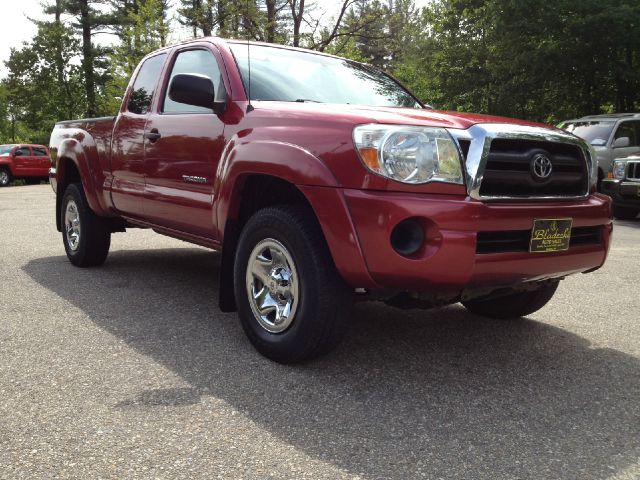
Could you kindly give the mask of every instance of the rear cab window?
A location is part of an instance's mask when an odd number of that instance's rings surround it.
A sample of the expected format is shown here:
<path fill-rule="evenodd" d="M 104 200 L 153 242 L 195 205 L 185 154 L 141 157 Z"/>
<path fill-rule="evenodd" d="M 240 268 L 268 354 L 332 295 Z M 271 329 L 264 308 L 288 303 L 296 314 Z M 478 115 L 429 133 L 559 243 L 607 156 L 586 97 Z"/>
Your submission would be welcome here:
<path fill-rule="evenodd" d="M 155 90 L 158 84 L 166 56 L 166 52 L 149 58 L 144 61 L 139 70 L 130 94 L 127 105 L 127 111 L 135 114 L 139 114 L 143 115 L 149 112 Z"/>

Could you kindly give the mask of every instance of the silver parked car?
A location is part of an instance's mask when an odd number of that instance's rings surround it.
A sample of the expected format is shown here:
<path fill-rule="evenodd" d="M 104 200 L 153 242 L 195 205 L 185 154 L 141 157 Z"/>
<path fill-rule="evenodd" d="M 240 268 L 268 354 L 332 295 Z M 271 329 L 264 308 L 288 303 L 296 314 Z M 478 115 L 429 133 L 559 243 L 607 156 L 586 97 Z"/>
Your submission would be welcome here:
<path fill-rule="evenodd" d="M 598 190 L 600 190 L 602 179 L 607 177 L 609 172 L 613 172 L 613 164 L 614 160 L 640 154 L 640 113 L 623 113 L 619 114 L 593 115 L 561 122 L 558 126 L 584 139 L 593 146 L 598 155 L 599 176 Z"/>

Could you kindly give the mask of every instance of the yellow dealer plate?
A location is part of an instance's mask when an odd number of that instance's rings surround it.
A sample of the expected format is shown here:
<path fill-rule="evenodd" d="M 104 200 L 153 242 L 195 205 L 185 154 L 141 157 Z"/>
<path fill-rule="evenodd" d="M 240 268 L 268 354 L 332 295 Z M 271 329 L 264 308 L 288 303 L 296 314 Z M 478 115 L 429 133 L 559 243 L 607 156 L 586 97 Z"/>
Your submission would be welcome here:
<path fill-rule="evenodd" d="M 563 251 L 568 250 L 570 244 L 572 224 L 572 218 L 563 218 L 561 219 L 535 219 L 532 230 L 529 251 L 535 253 L 543 253 Z"/>

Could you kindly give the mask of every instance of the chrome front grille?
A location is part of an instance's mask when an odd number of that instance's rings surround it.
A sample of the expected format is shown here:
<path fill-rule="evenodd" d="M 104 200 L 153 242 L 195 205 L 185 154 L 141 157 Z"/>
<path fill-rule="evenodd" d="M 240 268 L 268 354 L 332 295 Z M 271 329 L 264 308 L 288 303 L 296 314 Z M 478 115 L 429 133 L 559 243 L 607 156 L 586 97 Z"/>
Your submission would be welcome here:
<path fill-rule="evenodd" d="M 582 198 L 588 195 L 592 167 L 587 145 L 580 139 L 563 131 L 544 128 L 506 124 L 477 124 L 465 130 L 453 129 L 449 130 L 456 140 L 465 159 L 467 190 L 472 198 L 483 201 L 518 200 L 516 201 L 556 200 Z"/>
<path fill-rule="evenodd" d="M 576 145 L 524 139 L 505 139 L 497 138 L 492 141 L 483 176 L 483 180 L 480 189 L 480 195 L 484 197 L 497 197 L 506 196 L 510 197 L 569 196 L 581 196 L 588 192 L 588 175 L 586 163 L 581 149 Z M 540 159 L 548 159 L 547 167 L 548 175 L 544 178 L 540 176 L 535 168 L 535 162 Z"/>

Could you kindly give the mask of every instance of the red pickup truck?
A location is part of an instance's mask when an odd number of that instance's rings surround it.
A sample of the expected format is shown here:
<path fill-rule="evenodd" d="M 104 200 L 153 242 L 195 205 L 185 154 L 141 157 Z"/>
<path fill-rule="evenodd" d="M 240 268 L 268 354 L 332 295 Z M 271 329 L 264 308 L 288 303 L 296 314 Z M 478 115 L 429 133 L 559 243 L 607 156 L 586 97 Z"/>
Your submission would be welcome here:
<path fill-rule="evenodd" d="M 291 363 L 315 357 L 335 347 L 349 322 L 349 306 L 354 299 L 383 301 L 402 308 L 440 306 L 460 302 L 473 313 L 492 318 L 517 318 L 538 310 L 551 299 L 562 277 L 593 271 L 605 263 L 612 229 L 610 198 L 596 193 L 597 169 L 595 152 L 582 140 L 558 129 L 511 119 L 434 110 L 424 105 L 392 77 L 369 66 L 326 54 L 266 44 L 211 39 L 191 41 L 156 51 L 144 58 L 134 73 L 117 117 L 67 121 L 56 124 L 49 144 L 56 163 L 49 176 L 56 195 L 56 219 L 69 260 L 80 268 L 104 263 L 112 234 L 136 226 L 221 251 L 220 306 L 223 311 L 238 311 L 243 328 L 256 349 L 276 362 Z"/>
<path fill-rule="evenodd" d="M 17 144 L 19 145 L 0 145 L 0 187 L 8 186 L 13 179 L 23 179 L 30 183 L 35 183 L 48 178 L 49 169 L 51 166 L 51 161 L 47 147 L 40 145 Z"/>

